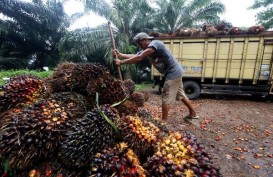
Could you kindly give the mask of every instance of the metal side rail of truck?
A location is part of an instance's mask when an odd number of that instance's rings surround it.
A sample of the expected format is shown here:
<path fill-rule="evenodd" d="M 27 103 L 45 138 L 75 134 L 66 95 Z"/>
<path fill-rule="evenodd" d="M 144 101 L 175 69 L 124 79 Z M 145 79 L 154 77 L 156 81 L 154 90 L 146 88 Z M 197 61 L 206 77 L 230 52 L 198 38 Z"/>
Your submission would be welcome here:
<path fill-rule="evenodd" d="M 184 70 L 183 80 L 184 84 L 184 90 L 190 99 L 197 99 L 201 93 L 212 93 L 247 94 L 273 97 L 273 30 L 254 35 L 247 34 L 243 35 L 226 35 L 211 37 L 179 37 L 157 38 L 157 40 L 161 40 L 177 59 L 182 66 Z M 163 77 L 152 67 L 151 74 L 153 79 L 160 79 Z"/>

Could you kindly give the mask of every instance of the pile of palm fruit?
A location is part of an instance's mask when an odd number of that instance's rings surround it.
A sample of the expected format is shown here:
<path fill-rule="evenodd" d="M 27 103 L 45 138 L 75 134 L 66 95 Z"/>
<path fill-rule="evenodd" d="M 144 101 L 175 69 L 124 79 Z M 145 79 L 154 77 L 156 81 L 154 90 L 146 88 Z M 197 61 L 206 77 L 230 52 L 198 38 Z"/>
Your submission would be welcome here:
<path fill-rule="evenodd" d="M 1 162 L 0 171 L 0 176 L 11 177 L 120 177 L 133 177 L 158 176 L 162 177 L 177 176 L 193 177 L 198 176 L 221 176 L 220 172 L 213 164 L 210 157 L 205 151 L 203 147 L 191 133 L 172 133 L 159 119 L 154 119 L 152 115 L 145 107 L 145 102 L 149 97 L 147 93 L 135 91 L 135 82 L 128 79 L 122 82 L 114 78 L 106 67 L 93 63 L 86 64 L 64 63 L 57 67 L 51 76 L 43 80 L 30 75 L 24 75 L 12 78 L 0 88 L 0 158 Z"/>
<path fill-rule="evenodd" d="M 186 28 L 184 27 L 180 29 L 178 29 L 174 32 L 171 32 L 168 34 L 157 32 L 152 32 L 148 35 L 152 36 L 165 38 L 163 37 L 191 37 L 189 36 L 196 37 L 204 37 L 206 36 L 211 37 L 221 35 L 248 35 L 259 34 L 265 31 L 265 28 L 261 25 L 252 26 L 246 29 L 244 29 L 237 27 L 233 27 L 229 24 L 221 23 L 216 25 L 206 24 L 203 25 L 202 28 Z"/>

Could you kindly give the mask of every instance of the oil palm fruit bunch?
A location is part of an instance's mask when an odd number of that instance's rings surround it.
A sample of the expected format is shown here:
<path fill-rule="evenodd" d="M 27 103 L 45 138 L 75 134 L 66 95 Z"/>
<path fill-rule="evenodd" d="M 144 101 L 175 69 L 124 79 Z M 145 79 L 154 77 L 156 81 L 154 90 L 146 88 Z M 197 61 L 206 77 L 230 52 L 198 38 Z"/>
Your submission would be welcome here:
<path fill-rule="evenodd" d="M 104 149 L 101 153 L 97 153 L 91 168 L 89 177 L 134 177 L 146 177 L 144 169 L 141 166 L 139 162 L 138 158 L 134 153 L 132 149 L 128 148 L 127 144 L 122 142 L 122 143 L 117 144 L 114 148 L 110 148 Z"/>
<path fill-rule="evenodd" d="M 51 161 L 38 164 L 35 168 L 33 168 L 20 176 L 21 177 L 79 177 L 86 176 L 87 172 L 80 170 L 76 169 L 72 169 L 67 167 L 55 160 L 51 160 Z"/>
<path fill-rule="evenodd" d="M 89 82 L 101 77 L 102 77 L 105 75 L 109 75 L 109 70 L 105 67 L 99 64 L 95 63 L 88 63 L 84 64 L 77 64 L 74 70 L 73 71 L 72 80 L 73 90 L 85 94 L 87 94 L 86 88 Z"/>
<path fill-rule="evenodd" d="M 189 28 L 181 28 L 179 31 L 179 36 L 185 37 L 186 36 L 190 36 L 192 33 L 191 29 Z"/>
<path fill-rule="evenodd" d="M 117 135 L 117 130 L 113 122 L 115 122 L 115 119 L 119 119 L 117 111 L 109 105 L 102 105 L 101 107 L 95 108 L 80 119 L 74 120 L 71 126 L 71 131 L 67 132 L 67 137 L 62 143 L 62 145 L 59 150 L 58 157 L 65 165 L 78 168 L 82 168 L 87 167 L 91 163 L 93 159 L 95 154 L 100 150 L 106 148 L 114 143 L 115 139 Z"/>
<path fill-rule="evenodd" d="M 48 98 L 45 100 L 40 100 L 33 104 L 25 108 L 21 111 L 17 113 L 12 113 L 7 115 L 3 118 L 3 122 L 0 131 L 2 138 L 0 141 L 0 150 L 2 154 L 7 156 L 9 162 L 10 168 L 15 168 L 23 169 L 28 167 L 35 163 L 41 159 L 48 157 L 60 146 L 60 142 L 64 140 L 65 135 L 65 131 L 69 130 L 70 126 L 69 121 L 76 117 L 69 113 L 76 110 L 74 109 L 82 106 L 81 105 L 70 102 L 64 103 L 53 98 Z"/>
<path fill-rule="evenodd" d="M 0 87 L 0 112 L 2 112 L 19 104 L 30 104 L 36 101 L 38 97 L 39 97 L 43 90 L 43 81 L 36 76 L 28 75 L 20 75 L 22 76 L 17 76 L 9 79 L 11 80 L 6 84 Z"/>
<path fill-rule="evenodd" d="M 208 157 L 207 153 L 205 153 L 204 148 L 201 144 L 197 143 L 196 138 L 188 132 L 184 132 L 183 135 L 177 132 L 173 132 L 167 137 L 163 138 L 161 142 L 159 142 L 157 148 L 157 152 L 150 158 L 148 160 L 144 165 L 145 168 L 150 176 L 162 176 L 166 177 L 173 176 L 182 176 L 189 177 L 202 176 L 206 177 L 211 176 L 220 177 L 221 175 L 218 170 L 213 166 L 211 161 Z"/>
<path fill-rule="evenodd" d="M 264 31 L 266 29 L 261 25 L 257 25 L 259 26 L 252 26 L 248 28 L 247 33 L 250 34 L 258 34 Z"/>
<path fill-rule="evenodd" d="M 207 34 L 207 36 L 214 36 L 218 34 L 218 30 L 216 28 L 212 27 L 207 27 L 205 31 Z"/>
<path fill-rule="evenodd" d="M 158 37 L 160 36 L 160 33 L 155 31 L 154 31 L 150 33 L 149 32 L 149 36 Z"/>
<path fill-rule="evenodd" d="M 47 86 L 51 88 L 53 92 L 62 92 L 71 91 L 73 87 L 72 80 L 73 74 L 74 68 L 75 70 L 76 64 L 74 63 L 68 62 L 64 62 L 66 63 L 59 64 L 55 69 L 51 77 L 48 78 L 45 83 L 46 83 Z"/>
<path fill-rule="evenodd" d="M 64 63 L 57 66 L 51 78 L 47 81 L 54 92 L 58 92 L 75 91 L 79 93 L 86 94 L 87 94 L 86 89 L 86 87 L 89 81 L 98 77 L 100 77 L 107 73 L 108 74 L 109 73 L 108 69 L 103 66 L 99 64 L 95 64 L 89 63 L 85 64 L 65 63 Z"/>
<path fill-rule="evenodd" d="M 246 33 L 244 31 L 244 30 L 241 29 L 237 27 L 232 27 L 228 32 L 229 35 L 238 35 Z"/>
<path fill-rule="evenodd" d="M 45 97 L 44 99 L 52 99 L 59 103 L 60 105 L 61 106 L 66 108 L 67 112 L 72 119 L 75 119 L 83 117 L 86 113 L 92 106 L 88 103 L 86 97 L 82 95 L 75 92 L 58 92 L 60 93 L 55 93 L 50 95 L 49 97 Z"/>
<path fill-rule="evenodd" d="M 139 107 L 138 110 L 137 114 L 139 118 L 143 121 L 145 120 L 152 123 L 160 129 L 160 137 L 167 135 L 165 134 L 170 132 L 169 128 L 167 128 L 166 123 L 162 122 L 159 118 L 154 118 L 152 114 L 144 107 Z"/>
<path fill-rule="evenodd" d="M 192 31 L 191 36 L 199 36 L 199 35 L 201 31 L 201 29 L 196 28 L 192 28 Z"/>
<path fill-rule="evenodd" d="M 147 121 L 141 121 L 141 119 L 137 116 L 127 116 L 122 118 L 122 119 L 118 124 L 118 126 L 120 130 L 120 136 L 122 139 L 122 141 L 126 142 L 130 148 L 132 148 L 137 155 L 145 157 L 149 156 L 149 155 L 154 153 L 154 149 L 156 144 L 158 140 L 157 136 L 158 136 L 160 131 L 158 127 L 157 127 L 153 124 Z"/>
<path fill-rule="evenodd" d="M 109 74 L 107 74 L 102 77 L 96 79 L 90 80 L 88 84 L 86 89 L 88 93 L 88 97 L 90 101 L 91 102 L 95 100 L 96 93 L 100 94 L 99 95 L 100 101 L 101 106 L 103 104 L 113 104 L 117 102 L 119 102 L 126 98 L 126 94 L 122 83 L 121 81 L 117 80 Z"/>
<path fill-rule="evenodd" d="M 131 95 L 135 90 L 135 82 L 130 79 L 127 79 L 123 81 L 124 89 L 125 87 L 125 92 L 129 95 Z"/>
<path fill-rule="evenodd" d="M 137 106 L 140 107 L 144 106 L 145 98 L 144 100 L 144 95 L 140 92 L 135 92 L 131 94 L 129 98 L 129 100 L 130 100 L 136 103 Z"/>
<path fill-rule="evenodd" d="M 137 114 L 138 108 L 138 107 L 135 102 L 129 101 L 131 100 L 126 100 L 126 101 L 117 106 L 116 107 L 117 111 L 118 110 L 120 117 L 129 115 L 133 116 Z"/>

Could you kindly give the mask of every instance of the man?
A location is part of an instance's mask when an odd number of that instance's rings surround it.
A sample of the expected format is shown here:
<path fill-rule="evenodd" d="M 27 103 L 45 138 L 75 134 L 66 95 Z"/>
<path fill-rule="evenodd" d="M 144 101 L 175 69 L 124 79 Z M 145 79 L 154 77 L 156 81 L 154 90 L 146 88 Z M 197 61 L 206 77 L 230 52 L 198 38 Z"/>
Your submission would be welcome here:
<path fill-rule="evenodd" d="M 147 34 L 142 32 L 137 34 L 134 39 L 138 45 L 142 50 L 136 54 L 124 54 L 119 52 L 118 50 L 114 50 L 114 54 L 118 56 L 119 58 L 123 58 L 124 60 L 115 59 L 116 65 L 129 64 L 135 64 L 144 60 L 144 59 L 149 57 L 152 64 L 159 72 L 165 76 L 165 82 L 163 87 L 162 100 L 162 120 L 167 122 L 168 114 L 170 109 L 170 105 L 176 100 L 181 100 L 185 104 L 189 111 L 189 118 L 198 118 L 198 117 L 189 100 L 185 94 L 183 88 L 182 78 L 183 70 L 181 66 L 178 62 L 170 52 L 164 45 L 161 41 L 157 40 L 153 40 L 153 36 L 148 36 Z"/>

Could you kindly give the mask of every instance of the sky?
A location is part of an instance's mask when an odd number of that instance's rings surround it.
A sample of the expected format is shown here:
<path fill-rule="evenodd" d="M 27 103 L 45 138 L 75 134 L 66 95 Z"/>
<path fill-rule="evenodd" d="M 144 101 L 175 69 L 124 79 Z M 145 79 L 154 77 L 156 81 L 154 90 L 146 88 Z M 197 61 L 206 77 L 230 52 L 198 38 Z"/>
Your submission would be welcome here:
<path fill-rule="evenodd" d="M 248 6 L 249 8 L 254 2 L 254 0 L 219 0 L 225 5 L 226 9 L 226 10 L 224 14 L 220 16 L 223 19 L 227 21 L 232 23 L 233 26 L 242 27 L 249 27 L 255 25 L 256 25 L 255 18 L 255 14 L 259 11 L 255 10 L 248 10 Z M 70 29 L 73 30 L 73 29 L 82 27 L 87 26 L 94 27 L 99 24 L 105 23 L 106 21 L 105 19 L 97 16 L 93 14 L 87 16 L 80 19 L 73 24 L 71 25 Z M 65 5 L 65 10 L 69 15 L 74 13 L 78 10 L 79 11 L 83 11 L 83 7 L 80 3 L 75 0 L 69 0 Z"/>
<path fill-rule="evenodd" d="M 222 19 L 232 23 L 233 26 L 240 27 L 249 27 L 257 24 L 255 20 L 255 15 L 257 14 L 258 10 L 248 10 L 248 6 L 249 7 L 253 4 L 255 0 L 219 0 L 225 5 L 226 9 L 226 10 L 223 15 L 220 16 Z M 71 30 L 88 26 L 90 27 L 94 27 L 98 25 L 106 22 L 107 21 L 103 18 L 91 13 L 91 14 L 84 17 L 76 21 L 71 25 L 69 29 Z M 66 2 L 64 7 L 67 14 L 70 15 L 77 12 L 83 12 L 84 8 L 82 4 L 78 1 L 74 0 L 70 0 Z M 30 2 L 32 0 L 25 0 L 23 1 L 28 1 Z"/>

